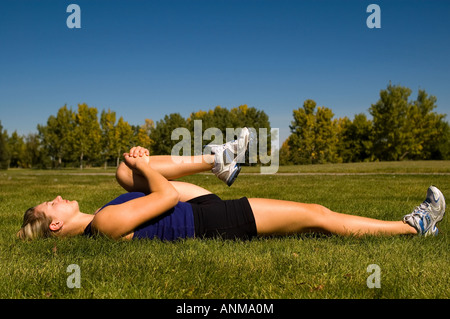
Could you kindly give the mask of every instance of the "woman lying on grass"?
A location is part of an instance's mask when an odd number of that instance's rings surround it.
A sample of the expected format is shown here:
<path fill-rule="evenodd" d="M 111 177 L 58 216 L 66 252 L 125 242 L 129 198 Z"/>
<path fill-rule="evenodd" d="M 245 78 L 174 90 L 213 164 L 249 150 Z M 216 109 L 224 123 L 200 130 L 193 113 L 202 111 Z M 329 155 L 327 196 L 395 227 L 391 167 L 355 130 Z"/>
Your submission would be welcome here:
<path fill-rule="evenodd" d="M 218 237 L 226 239 L 249 239 L 256 236 L 275 235 L 284 235 L 308 232 L 317 232 L 335 234 L 344 236 L 417 234 L 422 235 L 437 235 L 438 231 L 436 225 L 443 217 L 445 212 L 445 198 L 435 186 L 428 188 L 426 200 L 411 213 L 404 216 L 402 221 L 385 221 L 334 212 L 320 205 L 261 198 L 242 198 L 234 200 L 222 200 L 204 188 L 188 183 L 173 180 L 180 177 L 210 170 L 230 186 L 237 176 L 248 145 L 249 133 L 245 127 L 236 141 L 211 147 L 211 154 L 192 157 L 190 162 L 180 162 L 170 156 L 149 156 L 148 150 L 140 147 L 134 147 L 124 155 L 124 160 L 117 169 L 116 176 L 118 183 L 128 192 L 116 198 L 99 209 L 93 215 L 80 212 L 77 201 L 64 200 L 59 196 L 52 201 L 45 202 L 26 211 L 22 227 L 17 235 L 22 239 L 44 238 L 52 236 L 61 237 L 81 235 L 104 235 L 116 239 L 157 238 L 164 240 L 176 240 L 182 238 L 205 238 Z M 229 164 L 225 158 L 233 159 Z"/>

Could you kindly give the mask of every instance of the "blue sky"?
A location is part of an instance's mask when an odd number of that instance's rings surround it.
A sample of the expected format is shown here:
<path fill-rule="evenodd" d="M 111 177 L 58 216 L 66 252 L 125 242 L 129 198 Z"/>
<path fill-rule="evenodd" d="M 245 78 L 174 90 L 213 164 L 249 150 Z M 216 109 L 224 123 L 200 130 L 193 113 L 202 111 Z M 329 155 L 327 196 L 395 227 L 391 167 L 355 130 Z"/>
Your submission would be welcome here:
<path fill-rule="evenodd" d="M 218 105 L 229 108 L 244 104 L 265 111 L 269 116 L 271 126 L 280 129 L 280 144 L 288 135 L 293 110 L 300 107 L 306 99 L 314 99 L 318 105 L 332 108 L 336 118 L 368 112 L 370 105 L 378 100 L 380 91 L 390 83 L 410 87 L 413 91 L 411 98 L 416 98 L 418 88 L 438 97 L 436 112 L 450 114 L 450 1 L 392 1 L 249 0 L 117 1 L 7 0 L 0 2 L 0 121 L 9 134 L 16 130 L 22 135 L 37 131 L 36 124 L 44 124 L 64 103 L 76 110 L 78 103 L 86 103 L 100 110 L 109 108 L 132 124 L 143 124 L 146 117 L 156 122 L 167 114 L 177 112 L 187 118 L 192 111 L 211 109 Z M 81 29 L 68 29 L 66 7 L 73 2 L 81 7 Z M 381 7 L 381 29 L 368 29 L 366 7 L 373 2 Z"/>

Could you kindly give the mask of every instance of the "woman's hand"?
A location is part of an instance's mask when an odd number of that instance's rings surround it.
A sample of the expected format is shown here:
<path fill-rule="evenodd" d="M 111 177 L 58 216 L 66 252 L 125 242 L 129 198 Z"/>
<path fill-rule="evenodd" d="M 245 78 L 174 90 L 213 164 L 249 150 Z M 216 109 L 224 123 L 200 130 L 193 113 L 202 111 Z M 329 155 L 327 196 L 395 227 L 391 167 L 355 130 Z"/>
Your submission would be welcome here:
<path fill-rule="evenodd" d="M 129 153 L 124 153 L 125 164 L 129 167 L 133 169 L 141 170 L 143 168 L 149 165 L 149 150 L 145 148 L 138 146 L 130 149 Z"/>
<path fill-rule="evenodd" d="M 137 146 L 130 149 L 129 153 L 125 153 L 124 155 L 127 154 L 132 157 L 137 158 L 135 157 L 145 156 L 143 155 L 149 156 L 149 150 L 140 146 Z"/>

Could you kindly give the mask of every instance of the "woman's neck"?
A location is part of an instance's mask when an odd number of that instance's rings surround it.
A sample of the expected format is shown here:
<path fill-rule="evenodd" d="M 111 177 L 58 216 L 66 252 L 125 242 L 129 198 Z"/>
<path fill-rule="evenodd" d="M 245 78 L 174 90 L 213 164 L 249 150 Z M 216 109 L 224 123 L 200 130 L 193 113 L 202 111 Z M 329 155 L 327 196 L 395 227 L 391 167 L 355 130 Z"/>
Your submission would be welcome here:
<path fill-rule="evenodd" d="M 88 224 L 93 220 L 94 216 L 94 215 L 90 214 L 86 214 L 81 212 L 80 213 L 75 216 L 74 216 L 69 225 L 66 224 L 64 228 L 64 235 L 67 236 L 75 236 L 83 234 L 84 231 Z"/>

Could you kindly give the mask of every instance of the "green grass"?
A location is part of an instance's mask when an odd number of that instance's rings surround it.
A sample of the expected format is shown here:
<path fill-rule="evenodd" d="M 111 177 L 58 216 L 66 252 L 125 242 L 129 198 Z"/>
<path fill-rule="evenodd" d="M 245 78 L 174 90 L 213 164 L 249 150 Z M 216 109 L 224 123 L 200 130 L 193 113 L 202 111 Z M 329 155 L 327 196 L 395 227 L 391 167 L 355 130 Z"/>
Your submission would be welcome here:
<path fill-rule="evenodd" d="M 91 212 L 114 197 L 123 192 L 111 175 L 96 175 L 106 171 L 98 169 L 81 171 L 75 170 L 48 171 L 30 170 L 7 170 L 0 173 L 0 298 L 266 298 L 446 298 L 450 298 L 449 259 L 449 217 L 439 224 L 440 234 L 435 238 L 409 237 L 386 237 L 344 238 L 336 236 L 303 235 L 280 238 L 268 238 L 249 241 L 198 240 L 192 239 L 175 242 L 146 241 L 116 242 L 105 238 L 93 239 L 86 238 L 50 239 L 28 242 L 17 241 L 15 234 L 20 226 L 24 211 L 29 207 L 59 195 L 78 200 L 82 211 Z M 450 193 L 450 161 L 435 162 L 370 163 L 279 167 L 281 175 L 259 175 L 256 167 L 246 168 L 232 187 L 228 188 L 211 174 L 193 176 L 182 179 L 209 189 L 225 199 L 242 196 L 253 197 L 269 197 L 322 204 L 336 211 L 389 220 L 398 220 L 422 201 L 428 186 L 433 184 L 439 187 L 445 195 Z M 377 264 L 381 270 L 381 289 L 368 289 L 366 282 L 369 275 L 366 268 L 371 264 Z M 68 288 L 66 282 L 69 275 L 66 268 L 71 264 L 79 265 L 81 272 L 81 288 Z M 360 175 L 333 175 L 333 173 L 357 173 Z M 297 172 L 318 174 L 314 175 L 292 175 Z"/>

